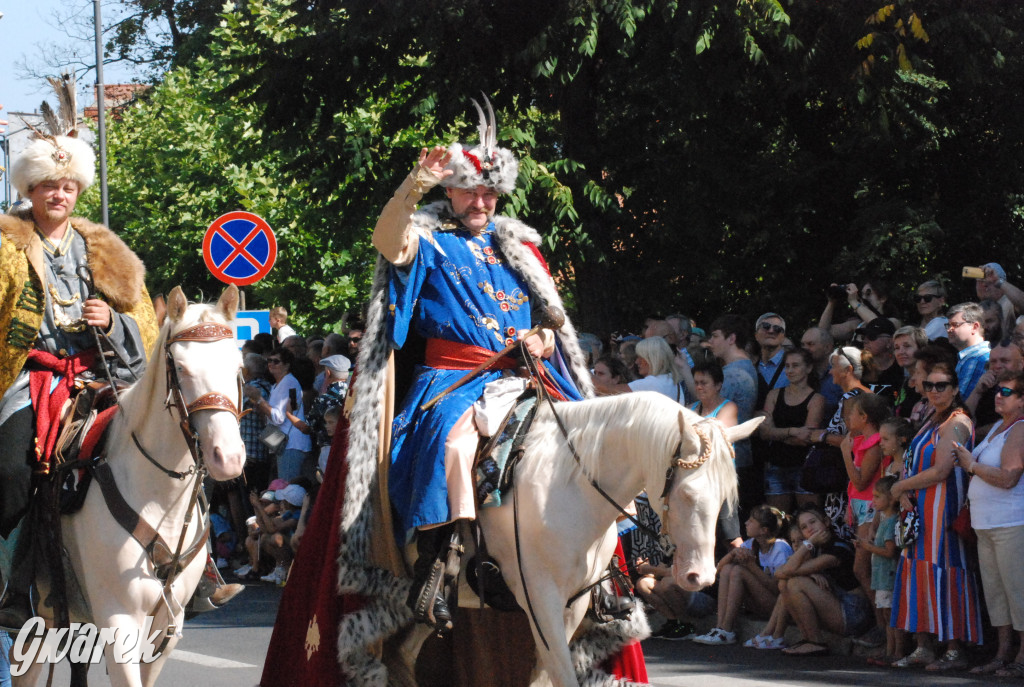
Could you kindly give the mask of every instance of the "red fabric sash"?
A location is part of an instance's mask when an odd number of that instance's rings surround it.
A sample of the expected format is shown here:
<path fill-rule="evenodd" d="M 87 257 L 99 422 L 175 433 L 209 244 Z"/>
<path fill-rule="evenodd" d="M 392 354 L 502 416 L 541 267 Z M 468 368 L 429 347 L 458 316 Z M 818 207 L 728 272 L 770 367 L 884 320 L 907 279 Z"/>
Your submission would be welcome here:
<path fill-rule="evenodd" d="M 497 353 L 481 347 L 439 339 L 431 338 L 427 340 L 425 364 L 430 367 L 439 369 L 460 370 L 469 370 L 473 369 Z M 511 357 L 505 356 L 490 364 L 489 369 L 514 369 L 519 363 Z"/>
<path fill-rule="evenodd" d="M 425 364 L 430 367 L 441 369 L 470 370 L 475 368 L 496 353 L 480 347 L 432 338 L 427 340 Z M 566 400 L 556 384 L 542 365 L 538 365 L 541 380 L 545 388 L 555 400 L 562 401 Z M 504 356 L 493 362 L 487 369 L 513 369 L 519 366 L 520 362 L 508 356 Z"/>
<path fill-rule="evenodd" d="M 34 349 L 29 351 L 28 360 L 33 364 L 29 381 L 30 395 L 36 415 L 36 448 L 37 471 L 48 475 L 52 453 L 60 431 L 61 410 L 73 391 L 76 375 L 88 370 L 95 359 L 95 351 L 88 350 L 66 358 L 59 358 L 44 351 Z M 51 391 L 52 381 L 55 374 L 61 377 L 57 386 Z"/>

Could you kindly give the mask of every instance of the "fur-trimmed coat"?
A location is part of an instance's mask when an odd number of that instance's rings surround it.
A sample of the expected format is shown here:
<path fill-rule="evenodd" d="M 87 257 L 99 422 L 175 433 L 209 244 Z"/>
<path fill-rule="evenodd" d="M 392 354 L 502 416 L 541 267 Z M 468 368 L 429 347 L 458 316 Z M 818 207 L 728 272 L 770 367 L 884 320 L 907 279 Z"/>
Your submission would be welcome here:
<path fill-rule="evenodd" d="M 42 243 L 32 221 L 9 215 L 0 215 L 0 332 L 5 332 L 0 345 L 0 397 L 8 389 L 22 368 L 39 332 L 44 316 L 46 281 Z M 137 324 L 147 352 L 157 339 L 156 317 L 144 283 L 145 269 L 142 262 L 121 239 L 106 227 L 75 216 L 70 224 L 84 239 L 96 290 L 115 312 L 131 317 Z"/>
<path fill-rule="evenodd" d="M 409 587 L 388 519 L 386 473 L 390 464 L 388 446 L 394 402 L 388 362 L 392 351 L 387 337 L 389 310 L 388 282 L 389 262 L 379 257 L 354 386 L 355 402 L 351 414 L 347 456 L 348 470 L 341 520 L 342 545 L 338 553 L 339 573 L 338 586 L 340 593 L 357 595 L 367 600 L 361 611 L 343 616 L 338 627 L 338 656 L 345 674 L 352 684 L 380 684 L 384 669 L 372 654 L 376 641 L 388 637 L 412 620 L 405 602 Z M 494 238 L 509 266 L 523 278 L 533 295 L 546 304 L 561 307 L 561 300 L 546 267 L 533 248 L 541 239 L 536 230 L 515 219 L 498 215 L 494 220 Z M 593 386 L 572 324 L 567 317 L 556 337 L 574 381 L 585 396 L 593 396 Z M 451 217 L 450 205 L 445 200 L 425 206 L 412 215 L 412 228 L 422 239 L 441 228 L 442 217 Z"/>

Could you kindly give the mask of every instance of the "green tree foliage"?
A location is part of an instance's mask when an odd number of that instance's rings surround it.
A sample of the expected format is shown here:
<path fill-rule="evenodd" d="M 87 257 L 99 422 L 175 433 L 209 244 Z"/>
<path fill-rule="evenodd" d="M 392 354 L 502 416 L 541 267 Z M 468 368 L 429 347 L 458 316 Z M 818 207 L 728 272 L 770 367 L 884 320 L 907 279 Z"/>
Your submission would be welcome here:
<path fill-rule="evenodd" d="M 961 265 L 999 259 L 1018 275 L 1023 249 L 1013 242 L 1024 214 L 1023 141 L 1024 6 L 995 0 L 847 3 L 812 0 L 571 0 L 567 2 L 468 0 L 428 3 L 409 0 L 260 0 L 228 8 L 210 58 L 173 73 L 140 112 L 161 135 L 138 134 L 131 144 L 151 146 L 129 164 L 128 139 L 118 155 L 135 178 L 165 167 L 146 159 L 180 156 L 180 165 L 123 212 L 138 226 L 154 227 L 153 215 L 192 200 L 206 213 L 194 226 L 205 227 L 215 204 L 264 203 L 295 236 L 286 270 L 260 289 L 305 310 L 335 315 L 366 293 L 358 278 L 343 298 L 322 296 L 348 275 L 365 274 L 372 252 L 366 249 L 367 230 L 422 145 L 474 137 L 468 99 L 484 91 L 496 105 L 503 139 L 522 157 L 521 185 L 503 207 L 542 230 L 551 262 L 584 328 L 599 332 L 636 326 L 648 312 L 681 311 L 704 320 L 728 310 L 754 315 L 768 309 L 781 311 L 799 327 L 818 315 L 827 283 L 879 273 L 909 288 L 927 276 L 954 277 Z M 348 262 L 323 260 L 348 249 Z M 223 167 L 227 157 L 240 167 L 237 174 Z M 954 298 L 968 285 L 953 281 Z"/>
<path fill-rule="evenodd" d="M 954 276 L 964 262 L 984 262 L 1001 246 L 1004 262 L 1020 264 L 1020 251 L 999 240 L 1019 229 L 1021 186 L 1020 88 L 1024 10 L 1014 4 L 940 2 L 842 3 L 815 0 L 655 2 L 642 0 L 503 3 L 464 0 L 439 4 L 404 1 L 319 0 L 292 18 L 302 37 L 276 45 L 272 59 L 259 52 L 242 82 L 266 108 L 267 122 L 285 142 L 313 131 L 320 140 L 332 135 L 332 113 L 349 110 L 369 94 L 381 96 L 395 83 L 408 84 L 406 103 L 389 107 L 383 129 L 409 125 L 424 111 L 434 111 L 439 122 L 457 121 L 471 97 L 484 90 L 499 104 L 506 135 L 524 157 L 523 188 L 509 205 L 546 233 L 553 263 L 565 279 L 585 327 L 597 331 L 633 325 L 647 312 L 681 310 L 706 318 L 728 309 L 753 314 L 772 307 L 806 323 L 819 312 L 828 282 L 881 273 L 908 287 L 929 275 Z M 399 179 L 378 176 L 362 198 L 378 201 Z M 318 150 L 297 160 L 315 170 L 328 150 Z M 440 130 L 423 129 L 423 140 L 437 140 Z"/>
<path fill-rule="evenodd" d="M 221 93 L 239 74 L 228 67 L 233 59 L 252 52 L 238 37 L 243 28 L 280 41 L 295 33 L 282 23 L 289 13 L 278 3 L 252 1 L 245 12 L 228 12 L 214 35 L 210 58 L 201 57 L 168 73 L 162 83 L 111 123 L 109 135 L 110 221 L 146 262 L 150 289 L 159 294 L 180 283 L 191 298 L 212 297 L 223 287 L 206 269 L 202 256 L 202 239 L 209 224 L 223 213 L 240 209 L 262 216 L 275 231 L 279 247 L 276 265 L 267 278 L 246 288 L 248 308 L 267 308 L 281 303 L 295 313 L 298 327 L 335 329 L 347 313 L 357 313 L 374 256 L 366 238 L 375 216 L 374 209 L 353 204 L 345 214 L 344 184 L 373 170 L 376 160 L 391 154 L 379 125 L 380 107 L 369 101 L 333 121 L 350 155 L 312 173 L 298 173 L 290 166 L 296 154 L 268 144 L 271 135 L 260 123 L 261 108 L 244 95 L 226 99 Z M 392 133 L 394 144 L 404 145 L 408 136 Z M 97 202 L 94 193 L 83 202 Z"/>

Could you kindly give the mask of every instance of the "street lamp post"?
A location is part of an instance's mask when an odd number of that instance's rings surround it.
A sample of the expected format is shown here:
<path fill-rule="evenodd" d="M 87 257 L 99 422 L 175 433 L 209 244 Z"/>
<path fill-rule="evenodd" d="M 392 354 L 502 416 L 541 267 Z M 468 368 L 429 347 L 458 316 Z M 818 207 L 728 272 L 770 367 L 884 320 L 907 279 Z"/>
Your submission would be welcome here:
<path fill-rule="evenodd" d="M 108 203 L 106 135 L 104 92 L 102 32 L 100 0 L 94 0 L 95 47 L 96 53 L 97 106 L 98 114 L 98 132 L 100 167 L 101 213 L 104 226 L 109 226 Z"/>

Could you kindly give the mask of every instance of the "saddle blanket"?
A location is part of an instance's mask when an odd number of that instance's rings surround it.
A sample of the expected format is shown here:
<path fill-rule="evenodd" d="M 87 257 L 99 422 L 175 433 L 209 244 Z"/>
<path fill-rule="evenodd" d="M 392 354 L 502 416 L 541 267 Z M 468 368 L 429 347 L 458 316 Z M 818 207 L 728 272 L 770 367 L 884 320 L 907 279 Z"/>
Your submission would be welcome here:
<path fill-rule="evenodd" d="M 500 472 L 499 487 L 490 493 L 481 503 L 481 507 L 496 507 L 502 505 L 502 498 L 511 490 L 514 464 L 510 465 L 509 459 L 515 449 L 522 444 L 529 430 L 536 407 L 537 396 L 531 393 L 518 401 L 509 413 L 503 428 L 492 443 L 493 447 L 490 451 L 490 457 L 497 465 Z M 486 478 L 478 466 L 474 471 L 474 479 L 478 485 Z"/>

